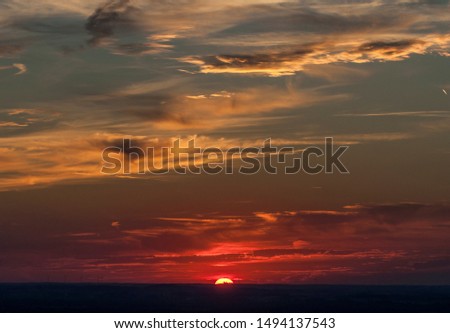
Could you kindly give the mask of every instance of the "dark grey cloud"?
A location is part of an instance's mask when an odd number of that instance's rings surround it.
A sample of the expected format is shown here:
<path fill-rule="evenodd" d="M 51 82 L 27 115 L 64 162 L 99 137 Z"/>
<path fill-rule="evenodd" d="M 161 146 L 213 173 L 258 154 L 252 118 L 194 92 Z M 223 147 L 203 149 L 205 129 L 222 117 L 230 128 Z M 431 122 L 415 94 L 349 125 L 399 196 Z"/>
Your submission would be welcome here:
<path fill-rule="evenodd" d="M 355 228 L 360 224 L 364 229 L 369 225 L 382 227 L 388 225 L 406 225 L 412 223 L 422 222 L 431 226 L 436 226 L 441 224 L 450 223 L 450 206 L 446 204 L 399 203 L 399 204 L 360 205 L 350 206 L 345 209 L 338 211 L 300 211 L 293 215 L 281 215 L 280 220 L 286 223 L 297 221 L 299 225 L 306 227 L 315 227 L 322 228 L 326 226 L 329 228 L 338 228 L 345 223 L 355 223 Z"/>
<path fill-rule="evenodd" d="M 422 222 L 429 223 L 429 225 L 434 225 L 447 222 L 450 222 L 450 206 L 445 204 L 431 204 L 409 203 L 402 203 L 404 204 L 388 205 L 383 205 L 363 206 L 357 209 L 359 212 L 360 216 L 373 218 L 377 223 L 395 224 L 399 224 L 417 222 Z"/>
<path fill-rule="evenodd" d="M 131 30 L 137 26 L 136 19 L 139 14 L 139 11 L 136 7 L 132 6 L 130 0 L 111 0 L 94 11 L 93 15 L 89 16 L 85 25 L 86 30 L 94 37 L 88 43 L 95 46 L 99 44 L 103 39 L 111 37 L 119 30 Z"/>
<path fill-rule="evenodd" d="M 258 53 L 251 55 L 225 54 L 217 56 L 209 56 L 202 58 L 206 63 L 212 66 L 219 67 L 249 67 L 280 62 L 289 61 L 293 59 L 298 59 L 306 55 L 314 52 L 314 45 L 312 44 L 301 46 L 293 50 L 274 53 Z"/>
<path fill-rule="evenodd" d="M 142 151 L 146 151 L 148 144 L 144 141 L 136 138 L 132 139 L 126 138 L 121 139 L 103 140 L 91 141 L 91 143 L 94 147 L 98 147 L 98 149 L 104 149 L 108 147 L 119 148 L 122 154 L 136 160 L 140 156 L 142 156 Z"/>
<path fill-rule="evenodd" d="M 33 33 L 35 37 L 39 34 L 42 38 L 49 34 L 54 35 L 58 35 L 67 37 L 77 35 L 83 33 L 83 27 L 80 20 L 83 18 L 76 15 L 72 15 L 61 13 L 48 15 L 22 16 L 16 18 L 12 21 L 11 26 L 22 31 Z"/>
<path fill-rule="evenodd" d="M 181 110 L 177 109 L 177 98 L 166 91 L 160 93 L 140 94 L 112 96 L 105 100 L 97 101 L 96 104 L 109 108 L 114 115 L 126 119 L 155 122 L 169 121 L 181 124 L 189 124 L 193 122 L 195 117 Z"/>
<path fill-rule="evenodd" d="M 116 53 L 127 55 L 139 55 L 144 54 L 149 51 L 149 46 L 145 43 L 123 43 L 125 44 L 121 44 L 117 45 L 116 49 Z"/>
<path fill-rule="evenodd" d="M 266 249 L 253 251 L 252 254 L 253 256 L 270 258 L 271 257 L 291 255 L 306 255 L 304 256 L 321 254 L 324 255 L 348 255 L 356 253 L 353 251 L 332 250 L 310 249 L 306 248 L 302 249 L 279 249 L 273 248 L 275 249 Z"/>
<path fill-rule="evenodd" d="M 422 41 L 410 39 L 411 40 L 389 41 L 378 41 L 365 43 L 360 46 L 358 50 L 363 52 L 368 51 L 388 50 L 394 52 L 407 49 L 415 45 L 424 43 Z"/>

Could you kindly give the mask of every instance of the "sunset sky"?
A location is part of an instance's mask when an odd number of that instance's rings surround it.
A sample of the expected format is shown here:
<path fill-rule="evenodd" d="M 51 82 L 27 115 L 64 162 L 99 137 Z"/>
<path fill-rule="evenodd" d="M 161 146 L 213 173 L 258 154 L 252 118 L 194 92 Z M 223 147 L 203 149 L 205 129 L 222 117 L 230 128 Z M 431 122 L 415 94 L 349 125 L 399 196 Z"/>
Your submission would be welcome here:
<path fill-rule="evenodd" d="M 217 278 L 228 277 L 239 283 L 299 283 L 450 284 L 450 6 L 448 0 L 298 0 L 294 1 L 258 0 L 129 0 L 92 1 L 82 0 L 0 0 L 0 282 L 74 282 L 213 283 Z M 302 149 L 311 145 L 322 145 L 325 137 L 333 137 L 336 144 L 351 146 L 343 158 L 349 174 L 241 175 L 101 175 L 102 150 L 128 137 L 142 147 L 163 147 L 178 139 L 195 139 L 200 147 L 251 147 L 271 138 L 274 144 Z"/>

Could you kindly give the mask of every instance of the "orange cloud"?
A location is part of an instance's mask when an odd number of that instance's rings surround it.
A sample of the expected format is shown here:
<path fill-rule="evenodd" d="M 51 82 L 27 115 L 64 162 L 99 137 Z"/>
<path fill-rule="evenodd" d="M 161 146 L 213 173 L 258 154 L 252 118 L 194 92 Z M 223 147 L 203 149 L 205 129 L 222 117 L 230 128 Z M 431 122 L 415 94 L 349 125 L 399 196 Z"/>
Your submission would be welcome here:
<path fill-rule="evenodd" d="M 408 58 L 413 54 L 439 53 L 445 57 L 450 44 L 450 35 L 428 35 L 418 39 L 395 39 L 391 36 L 386 40 L 372 40 L 366 41 L 355 39 L 346 40 L 347 36 L 319 43 L 306 44 L 298 47 L 291 47 L 284 51 L 276 51 L 261 53 L 240 54 L 232 55 L 227 54 L 212 56 L 200 57 L 196 56 L 181 58 L 180 61 L 199 66 L 201 73 L 210 73 L 257 74 L 275 77 L 295 74 L 296 72 L 303 71 L 306 66 L 342 63 L 364 63 L 380 61 L 400 61 Z"/>

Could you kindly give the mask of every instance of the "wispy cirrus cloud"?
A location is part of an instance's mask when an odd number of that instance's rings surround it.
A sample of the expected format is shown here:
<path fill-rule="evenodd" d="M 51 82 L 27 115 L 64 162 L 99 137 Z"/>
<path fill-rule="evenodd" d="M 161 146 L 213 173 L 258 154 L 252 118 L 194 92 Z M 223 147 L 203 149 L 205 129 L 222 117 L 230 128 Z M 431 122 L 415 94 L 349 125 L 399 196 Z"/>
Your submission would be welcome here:
<path fill-rule="evenodd" d="M 314 105 L 319 105 L 334 100 L 344 100 L 351 97 L 343 94 L 331 94 L 325 95 L 319 91 L 312 89 L 297 91 L 287 88 L 268 85 L 253 88 L 213 91 L 207 93 L 193 94 L 183 89 L 183 85 L 191 82 L 190 78 L 176 78 L 158 82 L 152 81 L 146 81 L 129 85 L 103 95 L 88 96 L 84 101 L 88 104 L 103 108 L 128 121 L 139 119 L 140 123 L 162 130 L 197 130 L 207 128 L 219 128 L 227 126 L 244 126 L 246 116 L 256 123 L 258 115 L 270 114 L 294 108 L 304 108 Z"/>
<path fill-rule="evenodd" d="M 15 69 L 17 70 L 15 74 L 13 75 L 20 75 L 25 74 L 28 70 L 26 65 L 21 63 L 15 63 L 9 66 L 2 66 L 1 65 L 0 70 L 4 70 Z"/>
<path fill-rule="evenodd" d="M 20 75 L 25 74 L 28 70 L 27 66 L 25 64 L 19 63 L 15 63 L 11 66 L 13 67 L 17 69 L 18 69 L 18 72 L 14 75 Z"/>

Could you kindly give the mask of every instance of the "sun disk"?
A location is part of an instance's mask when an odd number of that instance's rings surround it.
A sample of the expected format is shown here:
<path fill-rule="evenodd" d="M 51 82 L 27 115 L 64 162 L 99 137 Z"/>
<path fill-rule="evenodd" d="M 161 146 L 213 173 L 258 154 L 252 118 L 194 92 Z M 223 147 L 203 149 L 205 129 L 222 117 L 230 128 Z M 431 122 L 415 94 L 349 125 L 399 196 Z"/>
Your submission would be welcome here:
<path fill-rule="evenodd" d="M 227 278 L 218 278 L 220 279 L 216 280 L 215 285 L 234 284 L 232 283 L 234 283 L 231 279 Z"/>

